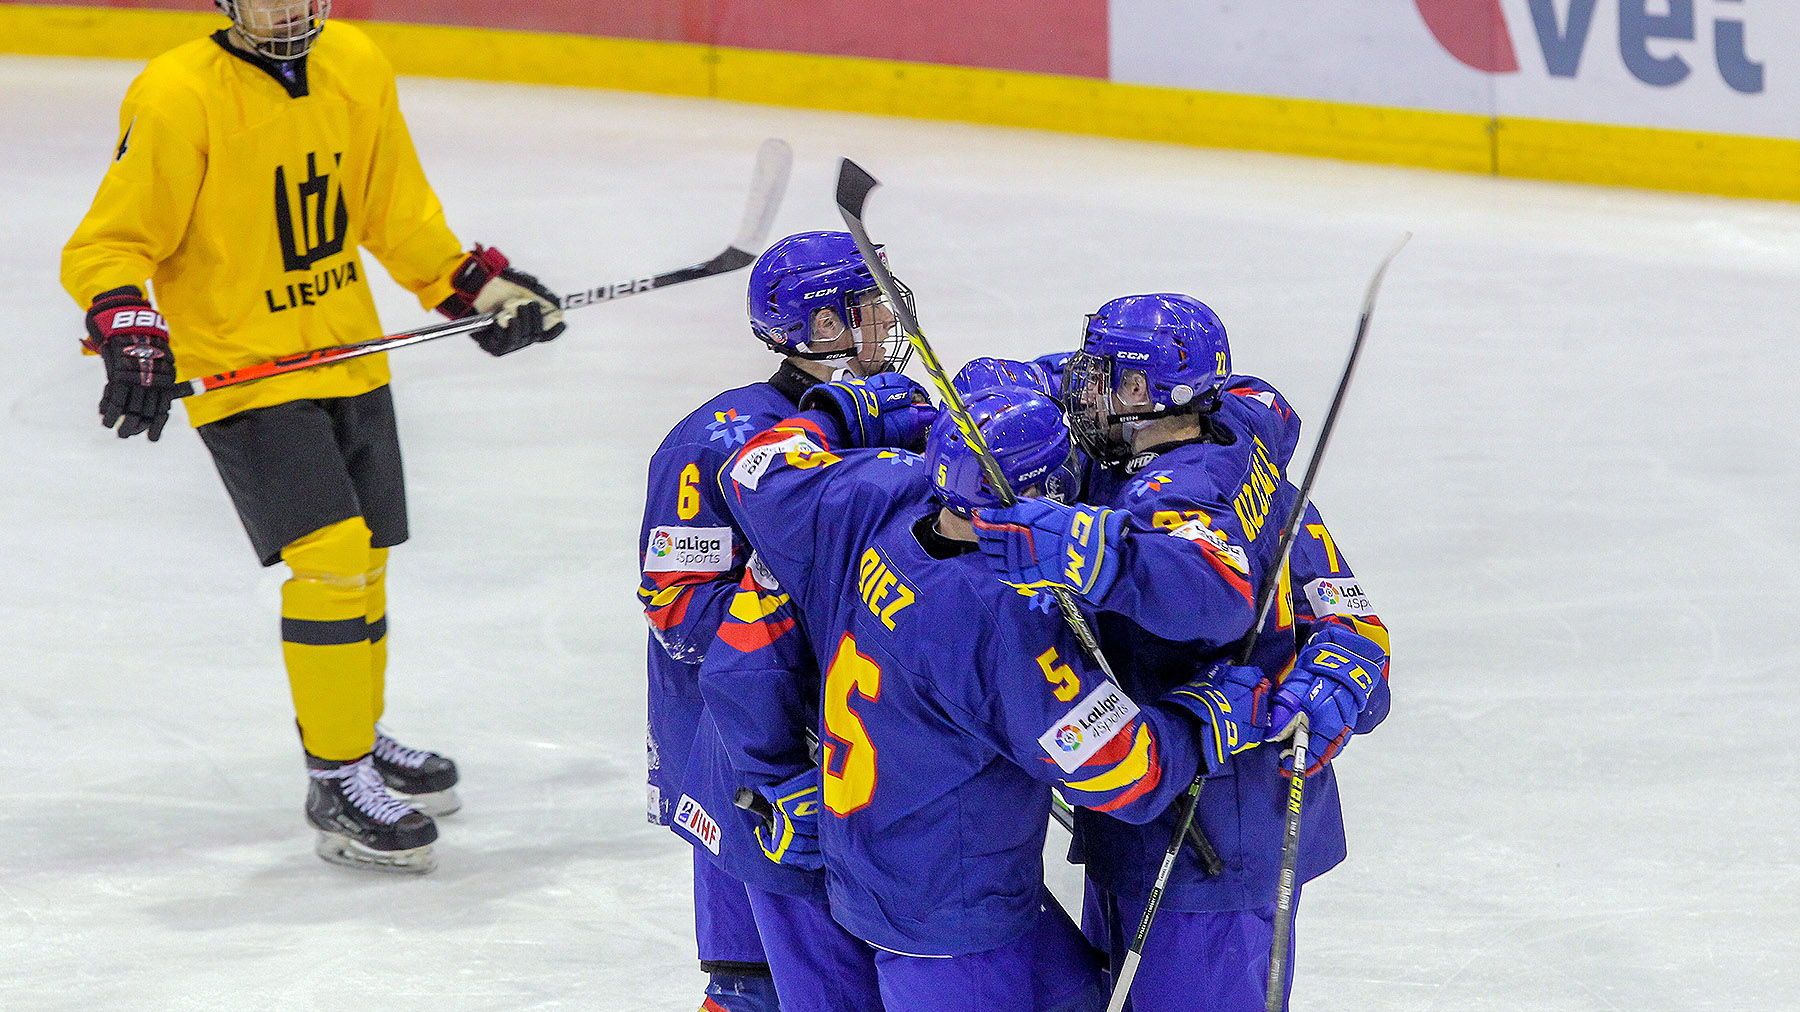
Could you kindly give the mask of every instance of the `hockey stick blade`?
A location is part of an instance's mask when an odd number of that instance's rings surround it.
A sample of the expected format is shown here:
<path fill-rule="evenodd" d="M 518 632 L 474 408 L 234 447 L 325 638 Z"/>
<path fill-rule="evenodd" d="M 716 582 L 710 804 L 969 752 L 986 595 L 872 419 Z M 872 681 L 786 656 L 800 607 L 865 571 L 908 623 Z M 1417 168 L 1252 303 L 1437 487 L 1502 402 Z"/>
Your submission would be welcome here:
<path fill-rule="evenodd" d="M 647 291 L 736 271 L 751 264 L 763 248 L 783 201 L 791 173 L 793 156 L 791 147 L 780 138 L 769 138 L 760 146 L 753 170 L 749 194 L 739 229 L 731 244 L 710 260 L 647 278 L 639 278 L 596 287 L 561 297 L 562 308 L 568 309 L 610 301 Z"/>
<path fill-rule="evenodd" d="M 762 251 L 781 205 L 791 176 L 793 153 L 787 142 L 778 138 L 768 138 L 760 147 L 752 178 L 751 192 L 740 229 L 732 245 L 740 251 L 755 255 Z"/>
<path fill-rule="evenodd" d="M 597 286 L 563 296 L 558 300 L 564 310 L 605 303 L 665 287 L 734 272 L 752 264 L 760 252 L 784 198 L 792 167 L 792 148 L 780 138 L 769 138 L 759 147 L 744 216 L 732 243 L 708 261 L 651 276 Z M 479 330 L 493 322 L 493 314 L 448 321 L 352 344 L 316 349 L 177 384 L 175 396 L 179 398 L 371 355 Z"/>

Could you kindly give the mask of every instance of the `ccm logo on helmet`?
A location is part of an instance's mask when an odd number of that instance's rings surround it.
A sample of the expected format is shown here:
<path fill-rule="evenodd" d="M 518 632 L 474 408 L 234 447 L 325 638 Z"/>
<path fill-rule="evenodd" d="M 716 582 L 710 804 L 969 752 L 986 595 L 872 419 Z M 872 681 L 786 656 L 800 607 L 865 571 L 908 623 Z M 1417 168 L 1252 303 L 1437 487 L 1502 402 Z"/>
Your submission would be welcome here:
<path fill-rule="evenodd" d="M 1142 361 L 1150 359 L 1150 354 L 1144 352 L 1120 351 L 1117 354 L 1120 359 Z"/>

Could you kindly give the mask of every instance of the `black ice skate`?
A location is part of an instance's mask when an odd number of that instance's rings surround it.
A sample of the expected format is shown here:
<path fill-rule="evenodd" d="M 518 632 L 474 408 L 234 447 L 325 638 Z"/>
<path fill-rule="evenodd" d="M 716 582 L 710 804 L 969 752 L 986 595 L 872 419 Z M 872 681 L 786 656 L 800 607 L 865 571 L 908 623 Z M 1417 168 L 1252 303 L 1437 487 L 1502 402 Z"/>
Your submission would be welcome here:
<path fill-rule="evenodd" d="M 438 838 L 434 820 L 390 794 L 370 755 L 349 763 L 334 763 L 308 755 L 309 789 L 306 806 L 307 820 L 320 831 L 316 851 L 327 862 L 360 868 L 415 874 L 427 873 L 437 866 L 431 844 Z"/>
<path fill-rule="evenodd" d="M 457 767 L 451 759 L 429 751 L 410 748 L 398 743 L 378 727 L 372 756 L 375 767 L 390 790 L 423 813 L 435 817 L 449 816 L 460 808 L 460 801 L 454 789 L 458 781 Z"/>

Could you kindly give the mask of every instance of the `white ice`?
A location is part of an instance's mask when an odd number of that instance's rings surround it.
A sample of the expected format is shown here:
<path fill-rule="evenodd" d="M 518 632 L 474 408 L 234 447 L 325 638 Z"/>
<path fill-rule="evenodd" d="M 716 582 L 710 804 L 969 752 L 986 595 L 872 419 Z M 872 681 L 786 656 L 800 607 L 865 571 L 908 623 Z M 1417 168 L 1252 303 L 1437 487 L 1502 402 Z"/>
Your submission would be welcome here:
<path fill-rule="evenodd" d="M 1362 368 L 1317 487 L 1317 498 L 1394 633 L 1393 716 L 1340 758 L 1352 857 L 1306 893 L 1300 914 L 1297 1010 L 1672 1010 L 1800 1008 L 1800 820 L 1795 809 L 1800 648 L 1788 623 L 1800 593 L 1800 406 L 1800 207 L 1504 180 L 986 128 L 587 91 L 406 80 L 402 97 L 424 161 L 461 237 L 495 244 L 563 290 L 710 257 L 735 229 L 753 151 L 765 135 L 791 139 L 799 161 L 777 232 L 838 227 L 829 192 L 837 156 L 852 155 L 885 181 L 868 212 L 945 360 L 1072 348 L 1084 313 L 1119 293 L 1176 289 L 1200 294 L 1229 322 L 1239 368 L 1279 383 L 1317 431 L 1372 268 L 1404 229 L 1418 236 L 1390 272 Z M 0 359 L 0 1009 L 326 1009 L 337 1007 L 690 1011 L 699 1001 L 681 842 L 643 821 L 643 625 L 632 591 L 645 459 L 669 425 L 715 391 L 766 376 L 774 362 L 746 331 L 741 274 L 578 312 L 565 339 L 496 362 L 459 339 L 394 355 L 415 536 L 393 555 L 390 723 L 406 740 L 450 753 L 464 766 L 466 810 L 444 822 L 440 871 L 406 880 L 328 867 L 313 856 L 275 619 L 282 571 L 258 569 L 200 443 L 177 419 L 161 442 L 121 441 L 95 423 L 100 368 L 76 352 L 82 317 L 57 284 L 58 257 L 108 161 L 131 63 L 0 57 L 0 270 L 6 328 Z M 426 322 L 416 303 L 381 276 L 378 297 L 390 330 Z"/>

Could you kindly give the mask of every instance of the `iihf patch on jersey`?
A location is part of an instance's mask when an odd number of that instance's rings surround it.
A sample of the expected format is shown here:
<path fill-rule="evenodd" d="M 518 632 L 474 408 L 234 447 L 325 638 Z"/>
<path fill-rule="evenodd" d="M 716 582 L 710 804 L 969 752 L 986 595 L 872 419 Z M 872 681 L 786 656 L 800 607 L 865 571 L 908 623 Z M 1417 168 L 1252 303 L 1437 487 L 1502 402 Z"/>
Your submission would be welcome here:
<path fill-rule="evenodd" d="M 1363 616 L 1374 615 L 1374 610 L 1371 603 L 1357 582 L 1353 580 L 1323 578 L 1312 581 L 1305 586 L 1305 597 L 1311 605 L 1315 615 Z"/>
<path fill-rule="evenodd" d="M 796 434 L 774 443 L 761 445 L 742 454 L 732 469 L 731 476 L 736 483 L 753 490 L 757 489 L 760 479 L 777 458 L 791 452 L 799 452 L 803 454 L 814 454 L 824 452 L 804 435 Z"/>
<path fill-rule="evenodd" d="M 1065 773 L 1072 773 L 1102 748 L 1117 733 L 1127 727 L 1139 712 L 1137 704 L 1110 680 L 1105 680 L 1038 738 L 1040 745 Z"/>
<path fill-rule="evenodd" d="M 695 800 L 684 794 L 678 803 L 673 821 L 675 825 L 688 833 L 717 856 L 720 852 L 721 833 L 717 824 Z"/>
<path fill-rule="evenodd" d="M 1241 547 L 1231 544 L 1221 535 L 1214 531 L 1203 521 L 1196 519 L 1188 522 L 1170 531 L 1171 535 L 1184 538 L 1191 541 L 1208 545 L 1215 549 L 1231 567 L 1243 574 L 1248 574 L 1248 566 L 1247 555 Z"/>
<path fill-rule="evenodd" d="M 725 572 L 731 568 L 732 528 L 726 527 L 657 526 L 651 531 L 643 563 L 643 572 Z"/>

